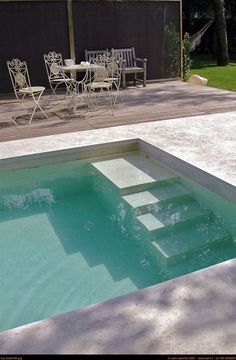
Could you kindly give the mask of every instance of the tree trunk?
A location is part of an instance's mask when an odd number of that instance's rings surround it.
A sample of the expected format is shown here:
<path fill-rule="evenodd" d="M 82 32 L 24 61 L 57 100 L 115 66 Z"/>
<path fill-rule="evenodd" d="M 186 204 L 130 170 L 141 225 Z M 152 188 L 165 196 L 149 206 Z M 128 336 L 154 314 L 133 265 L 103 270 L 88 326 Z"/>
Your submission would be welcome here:
<path fill-rule="evenodd" d="M 229 64 L 228 46 L 227 33 L 225 14 L 224 4 L 224 0 L 214 0 L 214 7 L 215 19 L 216 31 L 217 49 L 216 47 L 217 65 L 220 66 L 225 66 Z"/>

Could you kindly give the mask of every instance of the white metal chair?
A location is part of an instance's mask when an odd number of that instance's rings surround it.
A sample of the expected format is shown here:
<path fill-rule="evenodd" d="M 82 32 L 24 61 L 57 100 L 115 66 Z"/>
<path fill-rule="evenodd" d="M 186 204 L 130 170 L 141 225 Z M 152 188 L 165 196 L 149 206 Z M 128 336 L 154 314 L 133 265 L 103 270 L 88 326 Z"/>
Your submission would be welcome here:
<path fill-rule="evenodd" d="M 20 104 L 25 110 L 30 110 L 25 107 L 23 102 L 27 94 L 33 99 L 35 105 L 29 120 L 30 125 L 35 114 L 37 108 L 42 112 L 48 120 L 48 117 L 42 108 L 39 103 L 41 97 L 46 87 L 38 86 L 31 86 L 31 84 L 27 66 L 26 61 L 22 61 L 18 59 L 12 59 L 11 61 L 7 61 L 7 65 L 11 80 L 15 95 Z M 13 120 L 14 123 L 17 124 L 16 122 L 17 114 Z M 17 115 L 19 111 L 18 108 Z"/>
<path fill-rule="evenodd" d="M 96 106 L 100 100 L 105 98 L 107 102 L 113 113 L 113 104 L 111 94 L 112 84 L 113 83 L 105 80 L 109 77 L 109 75 L 107 69 L 101 63 L 97 63 L 96 66 L 93 71 L 94 71 L 93 77 L 90 82 L 86 84 L 86 88 L 89 92 L 93 92 L 93 94 L 98 96 L 94 96 Z"/>
<path fill-rule="evenodd" d="M 74 91 L 74 86 L 73 86 L 76 81 L 75 79 L 71 78 L 68 77 L 63 70 L 59 67 L 63 65 L 63 61 L 61 53 L 57 53 L 54 51 L 52 51 L 47 54 L 44 54 L 44 60 L 47 73 L 48 77 L 49 84 L 52 90 L 52 93 L 50 98 L 48 102 L 49 103 L 53 95 L 57 96 L 56 91 L 58 87 L 58 86 L 63 85 L 66 87 L 66 92 L 65 96 L 67 96 L 72 92 Z"/>
<path fill-rule="evenodd" d="M 85 61 L 93 62 L 93 59 L 95 59 L 100 55 L 104 55 L 102 54 L 108 53 L 109 50 L 107 49 L 93 50 L 89 50 L 85 49 Z"/>
<path fill-rule="evenodd" d="M 119 96 L 122 102 L 124 102 L 124 100 L 120 93 L 121 75 L 121 68 L 119 60 L 113 57 L 114 56 L 109 56 L 106 63 L 106 67 L 108 74 L 108 78 L 105 79 L 105 81 L 111 82 L 112 86 L 114 86 L 114 87 L 116 91 L 115 98 L 113 104 L 115 107 L 118 96 Z"/>
<path fill-rule="evenodd" d="M 113 102 L 113 106 L 115 106 L 117 99 L 118 95 L 123 103 L 124 101 L 120 93 L 121 73 L 121 61 L 117 53 L 115 55 L 108 51 L 107 51 L 102 54 L 100 54 L 95 58 L 92 60 L 97 64 L 99 64 L 105 67 L 107 71 L 107 76 L 104 80 L 112 84 L 112 88 L 116 89 L 115 90 L 115 98 Z"/>

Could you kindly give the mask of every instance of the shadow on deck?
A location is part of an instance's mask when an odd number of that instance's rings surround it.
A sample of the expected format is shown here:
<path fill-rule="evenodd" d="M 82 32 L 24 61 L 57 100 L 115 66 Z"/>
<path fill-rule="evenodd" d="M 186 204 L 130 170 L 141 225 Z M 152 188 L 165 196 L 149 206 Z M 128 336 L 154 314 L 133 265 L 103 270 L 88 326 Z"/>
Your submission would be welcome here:
<path fill-rule="evenodd" d="M 49 120 L 37 115 L 30 126 L 27 123 L 26 119 L 20 119 L 18 128 L 12 122 L 12 118 L 18 106 L 15 99 L 12 95 L 0 95 L 0 141 L 6 141 L 48 135 L 110 127 L 153 121 L 157 121 L 174 118 L 232 111 L 236 111 L 236 93 L 219 89 L 194 85 L 180 81 L 167 81 L 149 84 L 144 89 L 142 86 L 134 87 L 130 87 L 121 91 L 123 99 L 126 101 L 117 103 L 113 116 L 110 110 L 102 110 L 94 112 L 86 113 L 81 109 L 82 113 L 74 114 L 61 111 L 57 105 L 45 109 L 49 118 Z M 42 98 L 41 103 L 43 107 L 47 104 L 49 93 Z"/>

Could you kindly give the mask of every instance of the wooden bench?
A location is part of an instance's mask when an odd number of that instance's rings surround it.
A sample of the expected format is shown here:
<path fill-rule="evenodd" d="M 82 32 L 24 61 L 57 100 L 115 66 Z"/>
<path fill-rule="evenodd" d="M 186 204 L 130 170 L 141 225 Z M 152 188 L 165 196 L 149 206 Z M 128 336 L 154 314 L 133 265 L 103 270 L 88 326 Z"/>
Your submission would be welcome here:
<path fill-rule="evenodd" d="M 121 72 L 122 78 L 122 87 L 125 88 L 126 86 L 126 74 L 134 74 L 134 83 L 135 85 L 136 81 L 142 81 L 144 88 L 146 85 L 146 75 L 147 63 L 147 59 L 145 59 L 137 58 L 135 54 L 135 49 L 136 48 L 132 47 L 131 48 L 117 49 L 112 48 L 112 51 L 116 56 L 118 53 L 122 63 L 122 68 Z M 139 73 L 143 74 L 143 79 L 138 79 L 137 74 L 141 74 Z M 137 62 L 138 63 L 142 64 L 142 66 L 137 66 Z"/>
<path fill-rule="evenodd" d="M 121 62 L 121 69 L 122 87 L 125 88 L 126 86 L 126 74 L 134 74 L 134 84 L 138 81 L 142 81 L 144 88 L 146 85 L 146 79 L 147 59 L 145 59 L 137 58 L 135 54 L 135 49 L 136 48 L 132 47 L 131 48 L 117 49 L 111 48 L 112 55 L 113 53 L 115 57 L 118 57 Z M 108 49 L 96 50 L 89 50 L 85 49 L 85 61 L 89 61 L 94 58 L 106 52 L 108 52 Z M 142 79 L 138 79 L 137 73 L 138 74 L 143 74 L 143 78 Z M 142 64 L 142 66 L 137 66 L 137 62 Z"/>

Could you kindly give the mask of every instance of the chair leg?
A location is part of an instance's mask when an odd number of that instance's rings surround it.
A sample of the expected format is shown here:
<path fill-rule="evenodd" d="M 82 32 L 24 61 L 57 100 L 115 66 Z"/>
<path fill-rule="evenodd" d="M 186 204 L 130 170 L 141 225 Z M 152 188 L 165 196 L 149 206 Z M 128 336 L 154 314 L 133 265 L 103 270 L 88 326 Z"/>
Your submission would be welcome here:
<path fill-rule="evenodd" d="M 94 112 L 97 108 L 98 106 L 98 95 L 97 95 L 95 90 L 89 89 L 88 92 L 87 97 L 89 101 L 89 108 L 91 105 L 91 108 Z"/>
<path fill-rule="evenodd" d="M 126 72 L 122 71 L 122 86 L 124 90 L 126 86 L 126 84 L 125 73 Z"/>
<path fill-rule="evenodd" d="M 146 81 L 147 75 L 146 74 L 147 66 L 146 68 L 146 63 L 145 61 L 144 66 L 143 81 L 143 87 L 146 87 Z"/>
<path fill-rule="evenodd" d="M 111 94 L 111 92 L 108 88 L 108 95 L 111 108 L 112 112 L 112 116 L 114 114 L 113 110 L 113 106 Z"/>
<path fill-rule="evenodd" d="M 31 123 L 36 110 L 37 106 L 37 103 L 34 108 L 29 121 L 29 126 Z"/>
<path fill-rule="evenodd" d="M 35 106 L 32 113 L 29 121 L 29 125 L 31 124 L 33 117 L 35 113 L 37 106 L 48 120 L 48 117 L 42 108 L 39 103 L 39 101 L 43 93 L 43 91 L 41 91 L 38 95 L 38 96 L 37 100 L 34 95 L 33 93 L 32 96 L 32 97 L 35 103 Z"/>
<path fill-rule="evenodd" d="M 122 103 L 123 103 L 125 102 L 120 92 L 119 88 L 119 84 L 118 84 L 115 82 L 113 82 L 113 83 L 115 87 L 116 95 L 115 93 L 115 98 L 113 104 L 113 108 L 116 104 L 116 102 L 119 95 L 119 99 L 120 98 Z"/>
<path fill-rule="evenodd" d="M 59 85 L 63 83 L 61 82 L 59 82 L 59 84 L 58 82 L 54 88 L 52 85 L 50 85 L 52 90 L 52 92 L 50 97 L 46 106 L 48 106 L 50 103 L 53 96 L 55 96 L 56 101 L 61 104 L 62 104 L 64 100 L 67 96 L 67 89 L 66 92 L 62 99 L 60 100 L 59 96 L 57 95 L 56 91 Z"/>
<path fill-rule="evenodd" d="M 95 106 L 95 99 L 94 101 L 95 97 L 94 92 L 91 90 L 86 86 L 85 85 L 83 92 L 83 97 L 85 98 L 85 102 L 87 102 L 88 106 L 88 108 L 94 108 Z"/>
<path fill-rule="evenodd" d="M 98 108 L 99 100 L 105 100 L 107 103 L 109 107 L 112 111 L 112 115 L 114 114 L 113 110 L 114 104 L 112 100 L 111 91 L 109 88 L 106 88 L 105 90 L 102 88 L 100 88 L 99 91 L 99 96 L 97 93 L 96 100 L 96 104 Z"/>
<path fill-rule="evenodd" d="M 33 117 L 37 108 L 38 107 L 47 119 L 49 119 L 45 112 L 44 111 L 39 104 L 36 104 L 32 113 L 31 118 L 30 116 L 29 126 L 31 124 Z"/>
<path fill-rule="evenodd" d="M 47 115 L 40 105 L 39 104 L 37 105 L 38 107 L 47 119 L 49 119 Z"/>
<path fill-rule="evenodd" d="M 146 87 L 146 72 L 144 72 L 143 79 L 143 87 Z"/>
<path fill-rule="evenodd" d="M 50 85 L 52 92 L 49 99 L 47 104 L 45 105 L 48 106 L 49 105 L 53 96 L 55 96 L 57 100 L 58 102 L 59 100 L 58 99 L 58 95 L 57 97 L 56 91 L 58 84 L 55 86 L 55 89 L 50 83 Z"/>
<path fill-rule="evenodd" d="M 25 97 L 26 94 L 25 94 L 21 97 L 23 98 L 21 98 L 17 96 L 17 99 L 20 105 L 20 108 L 18 107 L 16 112 L 14 116 L 12 118 L 14 125 L 16 126 L 18 125 L 16 121 L 17 118 L 20 110 L 24 110 L 27 114 L 27 110 L 28 110 L 24 105 L 23 101 Z"/>

